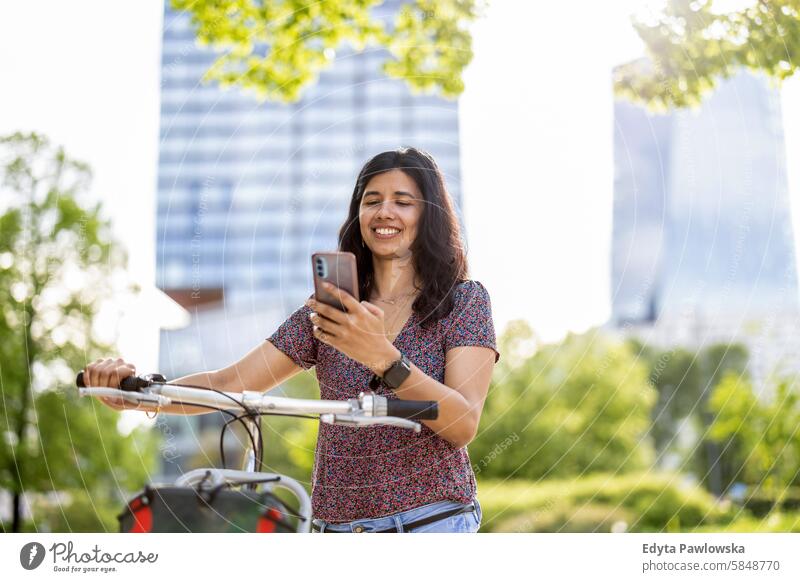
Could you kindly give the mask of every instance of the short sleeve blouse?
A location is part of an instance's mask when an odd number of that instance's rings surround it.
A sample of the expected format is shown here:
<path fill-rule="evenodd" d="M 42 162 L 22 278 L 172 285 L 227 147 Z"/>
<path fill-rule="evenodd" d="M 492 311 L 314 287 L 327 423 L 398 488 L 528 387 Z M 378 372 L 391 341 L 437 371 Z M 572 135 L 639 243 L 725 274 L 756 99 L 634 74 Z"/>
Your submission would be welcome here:
<path fill-rule="evenodd" d="M 424 425 L 419 433 L 396 427 L 379 426 L 363 428 L 330 425 L 320 423 L 312 481 L 312 509 L 314 517 L 331 522 L 341 522 L 385 516 L 437 501 L 450 500 L 468 503 L 476 494 L 476 483 L 466 447 L 459 449 Z M 393 344 L 422 371 L 439 382 L 443 382 L 446 354 L 450 349 L 461 346 L 480 346 L 495 350 L 495 361 L 499 360 L 489 294 L 481 282 L 469 280 L 459 284 L 455 290 L 453 310 L 433 326 L 422 327 L 413 312 Z M 267 339 L 305 370 L 315 366 L 322 398 L 338 400 L 356 397 L 359 392 L 367 390 L 372 373 L 368 368 L 314 337 L 309 316 L 311 309 L 304 305 L 296 311 Z M 389 398 L 397 398 L 390 390 L 380 387 L 375 392 Z"/>

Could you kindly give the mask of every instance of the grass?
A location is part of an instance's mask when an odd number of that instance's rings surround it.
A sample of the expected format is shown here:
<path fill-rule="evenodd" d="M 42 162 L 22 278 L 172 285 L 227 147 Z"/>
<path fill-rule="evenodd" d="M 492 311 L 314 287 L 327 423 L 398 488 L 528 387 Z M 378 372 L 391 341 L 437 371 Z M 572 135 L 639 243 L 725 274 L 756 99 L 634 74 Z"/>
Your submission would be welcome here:
<path fill-rule="evenodd" d="M 620 475 L 597 475 L 571 479 L 539 481 L 513 480 L 507 481 L 487 480 L 479 482 L 479 499 L 483 509 L 484 517 L 481 531 L 504 532 L 560 532 L 575 531 L 598 532 L 621 531 L 685 531 L 689 528 L 708 526 L 712 528 L 730 523 L 736 514 L 729 502 L 721 502 L 699 486 L 689 483 L 683 475 L 651 472 Z"/>

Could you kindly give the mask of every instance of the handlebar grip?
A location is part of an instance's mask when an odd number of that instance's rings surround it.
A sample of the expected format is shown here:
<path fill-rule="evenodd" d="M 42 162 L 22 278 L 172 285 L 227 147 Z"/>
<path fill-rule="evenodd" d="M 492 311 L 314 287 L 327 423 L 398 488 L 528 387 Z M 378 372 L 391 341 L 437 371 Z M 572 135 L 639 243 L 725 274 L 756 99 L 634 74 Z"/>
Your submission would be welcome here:
<path fill-rule="evenodd" d="M 438 417 L 438 403 L 434 401 L 405 400 L 394 398 L 387 400 L 387 416 L 403 418 L 413 420 L 436 420 Z"/>
<path fill-rule="evenodd" d="M 137 376 L 129 376 L 120 381 L 120 389 L 126 391 L 136 391 L 140 388 L 150 386 L 151 380 Z M 82 371 L 78 373 L 76 380 L 76 385 L 79 387 L 85 387 L 83 379 L 83 373 Z M 163 376 L 155 374 L 153 380 L 156 380 L 156 375 L 162 381 L 164 380 Z"/>

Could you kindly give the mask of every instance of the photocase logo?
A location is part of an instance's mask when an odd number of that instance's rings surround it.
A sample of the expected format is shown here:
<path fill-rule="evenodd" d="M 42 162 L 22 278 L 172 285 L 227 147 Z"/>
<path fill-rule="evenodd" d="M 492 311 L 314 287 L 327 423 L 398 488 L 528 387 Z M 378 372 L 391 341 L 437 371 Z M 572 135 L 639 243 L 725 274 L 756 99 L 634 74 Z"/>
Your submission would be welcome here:
<path fill-rule="evenodd" d="M 30 570 L 36 569 L 43 562 L 45 555 L 45 549 L 43 545 L 37 542 L 30 542 L 23 546 L 20 552 L 20 562 L 23 568 Z"/>

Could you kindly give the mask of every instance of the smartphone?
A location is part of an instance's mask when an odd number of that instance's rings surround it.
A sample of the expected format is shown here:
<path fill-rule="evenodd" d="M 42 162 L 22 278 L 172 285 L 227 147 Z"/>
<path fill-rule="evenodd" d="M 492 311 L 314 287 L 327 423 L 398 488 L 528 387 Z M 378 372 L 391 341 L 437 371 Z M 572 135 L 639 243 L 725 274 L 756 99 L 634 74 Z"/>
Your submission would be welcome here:
<path fill-rule="evenodd" d="M 330 293 L 324 290 L 320 283 L 326 281 L 348 292 L 359 302 L 359 287 L 355 254 L 348 252 L 320 252 L 312 254 L 312 264 L 314 279 L 315 296 L 316 300 L 334 307 L 342 311 L 346 311 L 345 307 L 337 298 L 335 293 Z"/>

